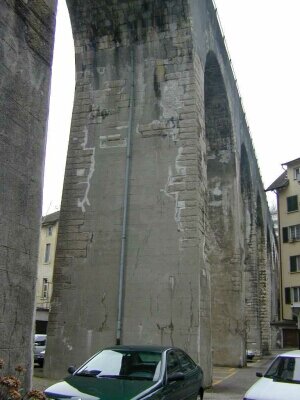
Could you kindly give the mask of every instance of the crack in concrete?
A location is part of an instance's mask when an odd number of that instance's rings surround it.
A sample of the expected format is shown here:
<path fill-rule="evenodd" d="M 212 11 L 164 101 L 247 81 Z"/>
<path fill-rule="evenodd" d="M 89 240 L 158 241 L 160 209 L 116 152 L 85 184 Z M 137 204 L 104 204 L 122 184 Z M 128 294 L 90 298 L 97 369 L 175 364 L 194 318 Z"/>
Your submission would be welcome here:
<path fill-rule="evenodd" d="M 108 317 L 107 309 L 105 301 L 106 299 L 106 293 L 104 293 L 101 300 L 101 305 L 103 306 L 104 310 L 104 318 L 98 330 L 100 331 L 98 332 L 103 332 L 104 328 L 105 328 L 107 323 Z"/>
<path fill-rule="evenodd" d="M 78 208 L 79 206 L 84 214 L 86 210 L 85 205 L 90 206 L 90 203 L 88 197 L 89 192 L 90 188 L 90 182 L 92 177 L 95 170 L 95 147 L 87 147 L 88 139 L 88 128 L 84 126 L 84 132 L 85 136 L 84 141 L 82 145 L 83 150 L 92 150 L 93 154 L 91 156 L 91 162 L 88 175 L 86 181 L 79 182 L 79 184 L 86 184 L 87 186 L 83 197 L 82 200 L 78 199 Z"/>

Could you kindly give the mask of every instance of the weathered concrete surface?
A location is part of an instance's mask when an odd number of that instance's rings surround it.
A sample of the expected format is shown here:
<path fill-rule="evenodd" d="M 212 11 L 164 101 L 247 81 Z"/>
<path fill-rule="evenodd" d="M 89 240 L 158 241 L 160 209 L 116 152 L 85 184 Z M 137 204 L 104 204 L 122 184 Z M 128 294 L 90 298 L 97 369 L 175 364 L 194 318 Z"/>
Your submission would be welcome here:
<path fill-rule="evenodd" d="M 121 343 L 140 343 L 173 344 L 185 349 L 205 369 L 206 385 L 211 384 L 211 363 L 238 366 L 245 366 L 245 348 L 250 339 L 259 352 L 271 346 L 270 321 L 272 317 L 270 295 L 276 247 L 265 195 L 243 110 L 212 2 L 203 0 L 70 1 L 68 3 L 74 36 L 76 56 L 76 90 L 62 202 L 45 370 L 47 376 L 60 377 L 69 364 L 82 362 L 98 349 L 115 343 L 118 313 L 119 268 L 121 248 L 125 241 L 125 269 L 121 329 Z M 122 241 L 123 208 L 126 162 L 130 161 L 127 229 Z M 132 151 L 127 158 L 128 145 Z"/>
<path fill-rule="evenodd" d="M 0 356 L 5 362 L 4 373 L 14 373 L 15 365 L 23 364 L 27 371 L 25 377 L 25 388 L 30 386 L 31 375 L 32 341 L 38 244 L 42 199 L 42 184 L 48 110 L 50 77 L 54 36 L 56 0 L 25 1 L 19 0 L 5 0 L 0 3 L 0 173 L 0 322 Z"/>

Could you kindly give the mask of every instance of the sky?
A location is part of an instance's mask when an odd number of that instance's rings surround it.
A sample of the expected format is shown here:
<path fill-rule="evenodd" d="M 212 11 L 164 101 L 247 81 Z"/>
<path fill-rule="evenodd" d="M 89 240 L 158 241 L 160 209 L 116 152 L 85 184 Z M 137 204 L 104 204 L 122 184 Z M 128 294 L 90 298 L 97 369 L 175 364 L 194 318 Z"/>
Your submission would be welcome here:
<path fill-rule="evenodd" d="M 264 186 L 268 187 L 283 171 L 281 164 L 300 157 L 300 132 L 299 125 L 300 103 L 299 99 L 300 87 L 300 53 L 299 49 L 300 27 L 299 19 L 300 13 L 300 0 L 214 0 L 239 88 Z M 65 0 L 58 0 L 57 25 L 52 76 L 44 181 L 43 216 L 60 208 L 61 196 L 74 93 L 74 51 L 70 24 Z M 274 204 L 276 198 L 272 194 L 268 196 L 269 204 Z"/>
<path fill-rule="evenodd" d="M 60 209 L 66 158 L 70 128 L 73 104 L 75 83 L 75 67 L 74 48 L 71 30 L 71 27 L 65 0 L 58 0 L 58 4 L 56 24 L 56 32 L 52 70 L 52 74 L 50 104 L 48 121 L 47 140 L 46 154 L 44 176 L 43 201 L 43 216 Z"/>

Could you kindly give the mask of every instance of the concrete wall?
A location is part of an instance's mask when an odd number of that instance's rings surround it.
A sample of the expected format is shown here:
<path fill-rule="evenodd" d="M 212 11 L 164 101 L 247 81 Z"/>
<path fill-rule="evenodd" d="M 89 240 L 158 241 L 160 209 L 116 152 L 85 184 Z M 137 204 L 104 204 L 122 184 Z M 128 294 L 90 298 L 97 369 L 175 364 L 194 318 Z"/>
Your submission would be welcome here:
<path fill-rule="evenodd" d="M 268 262 L 267 236 L 268 226 L 272 251 L 276 251 L 271 220 L 255 156 L 231 67 L 211 0 L 178 0 L 117 2 L 91 1 L 68 2 L 75 44 L 76 60 L 76 90 L 64 185 L 54 277 L 54 288 L 49 324 L 45 371 L 48 376 L 62 377 L 69 363 L 79 364 L 100 348 L 118 342 L 133 343 L 173 344 L 185 349 L 205 369 L 206 385 L 211 384 L 211 363 L 244 366 L 248 329 L 258 351 L 262 352 L 262 342 L 271 347 L 270 321 L 272 308 L 268 309 L 271 290 L 271 266 Z M 120 339 L 117 332 L 120 253 L 125 253 Z M 127 229 L 122 237 L 122 230 L 127 159 L 129 163 Z"/>
<path fill-rule="evenodd" d="M 5 362 L 4 373 L 14 373 L 15 366 L 21 364 L 25 366 L 26 370 L 24 387 L 30 387 L 32 351 L 36 271 L 42 199 L 42 184 L 49 97 L 50 76 L 54 38 L 56 0 L 38 1 L 5 0 L 0 3 L 0 93 L 0 260 L 0 356 Z"/>

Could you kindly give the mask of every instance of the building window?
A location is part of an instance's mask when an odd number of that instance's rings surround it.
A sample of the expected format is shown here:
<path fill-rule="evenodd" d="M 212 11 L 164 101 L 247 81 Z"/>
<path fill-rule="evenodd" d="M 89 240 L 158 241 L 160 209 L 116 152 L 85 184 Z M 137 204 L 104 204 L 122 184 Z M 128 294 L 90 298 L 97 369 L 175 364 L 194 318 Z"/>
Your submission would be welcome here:
<path fill-rule="evenodd" d="M 52 226 L 48 226 L 47 231 L 47 236 L 52 236 L 52 232 L 53 228 Z"/>
<path fill-rule="evenodd" d="M 294 303 L 296 302 L 300 302 L 300 287 L 294 287 L 290 288 L 285 288 L 285 303 L 288 304 Z"/>
<path fill-rule="evenodd" d="M 300 240 L 300 225 L 292 225 L 294 226 L 284 227 L 283 227 L 282 231 L 282 235 L 283 241 L 284 243 L 296 241 Z"/>
<path fill-rule="evenodd" d="M 291 291 L 292 296 L 291 297 L 292 303 L 299 302 L 300 302 L 300 287 L 292 287 L 292 293 Z"/>
<path fill-rule="evenodd" d="M 300 255 L 296 255 L 298 256 L 290 256 L 290 272 L 300 272 Z"/>
<path fill-rule="evenodd" d="M 288 197 L 287 198 L 287 212 L 299 211 L 298 210 L 298 196 L 296 195 Z"/>
<path fill-rule="evenodd" d="M 49 263 L 50 261 L 50 243 L 47 243 L 45 248 L 44 263 Z"/>
<path fill-rule="evenodd" d="M 300 225 L 294 225 L 289 227 L 289 237 L 293 240 L 300 240 Z"/>
<path fill-rule="evenodd" d="M 300 181 L 300 167 L 296 167 L 298 168 L 294 168 L 294 178 L 296 181 L 296 179 Z"/>
<path fill-rule="evenodd" d="M 43 278 L 42 289 L 42 298 L 43 300 L 47 300 L 48 298 L 48 286 L 49 288 L 48 280 L 47 278 Z"/>

